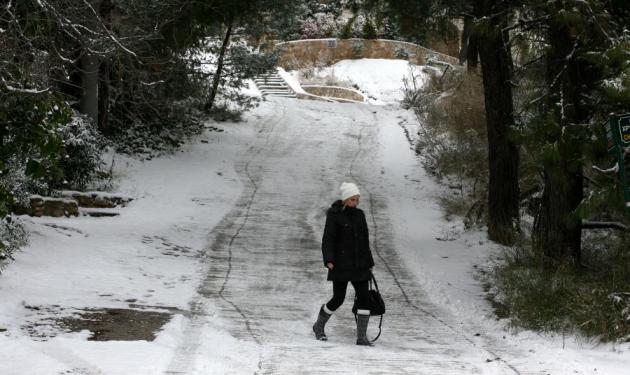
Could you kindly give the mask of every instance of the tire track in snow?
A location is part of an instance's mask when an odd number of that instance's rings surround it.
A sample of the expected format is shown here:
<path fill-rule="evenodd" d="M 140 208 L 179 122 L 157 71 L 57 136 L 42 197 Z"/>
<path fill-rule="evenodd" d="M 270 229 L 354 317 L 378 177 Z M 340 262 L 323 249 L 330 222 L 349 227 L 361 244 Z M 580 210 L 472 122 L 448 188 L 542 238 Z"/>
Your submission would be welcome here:
<path fill-rule="evenodd" d="M 357 139 L 358 148 L 351 161 L 348 170 L 348 175 L 360 183 L 363 188 L 367 192 L 369 204 L 369 213 L 374 230 L 373 237 L 374 238 L 372 247 L 392 278 L 394 282 L 400 291 L 406 303 L 414 309 L 421 312 L 435 320 L 463 339 L 475 348 L 479 348 L 491 355 L 493 359 L 500 362 L 517 375 L 521 375 L 521 373 L 515 366 L 508 362 L 491 349 L 484 346 L 480 346 L 473 340 L 465 334 L 435 314 L 413 303 L 392 267 L 382 254 L 378 245 L 378 241 L 379 227 L 375 212 L 376 204 L 373 194 L 367 182 L 352 172 L 359 156 L 362 152 L 364 148 L 363 141 L 363 133 L 367 126 L 366 124 L 362 124 Z M 374 123 L 378 124 L 377 112 L 373 111 Z M 411 141 L 407 133 L 406 137 L 409 142 Z M 402 130 L 406 129 L 401 126 Z"/>
<path fill-rule="evenodd" d="M 250 164 L 268 147 L 271 137 L 274 133 L 278 113 L 265 121 L 257 133 L 260 134 L 267 131 L 267 135 L 264 144 L 256 149 L 256 146 L 251 146 L 248 150 L 248 155 L 252 151 L 256 150 L 254 156 L 250 157 L 245 163 L 242 171 L 253 188 L 246 201 L 243 220 L 230 237 L 227 243 L 228 257 L 226 261 L 227 267 L 222 284 L 217 294 L 219 298 L 232 307 L 241 317 L 250 336 L 258 346 L 262 346 L 262 340 L 252 329 L 251 320 L 238 305 L 229 299 L 225 294 L 231 275 L 233 267 L 233 245 L 250 218 L 251 207 L 258 191 L 258 185 L 256 180 L 249 171 Z M 198 289 L 198 295 L 190 302 L 190 321 L 185 328 L 182 335 L 185 341 L 177 348 L 165 374 L 185 374 L 189 373 L 193 359 L 201 345 L 201 331 L 206 323 L 206 302 L 213 292 L 205 290 L 206 286 L 210 285 L 214 276 L 208 270 Z M 226 215 L 213 231 L 217 231 L 216 239 L 210 248 L 214 249 L 222 245 L 221 239 L 224 232 L 231 229 L 235 224 L 236 219 L 240 216 L 237 211 Z M 260 354 L 257 366 L 259 372 L 262 367 L 262 354 Z M 272 128 L 266 130 L 270 122 Z M 284 110 L 280 116 L 284 115 Z"/>

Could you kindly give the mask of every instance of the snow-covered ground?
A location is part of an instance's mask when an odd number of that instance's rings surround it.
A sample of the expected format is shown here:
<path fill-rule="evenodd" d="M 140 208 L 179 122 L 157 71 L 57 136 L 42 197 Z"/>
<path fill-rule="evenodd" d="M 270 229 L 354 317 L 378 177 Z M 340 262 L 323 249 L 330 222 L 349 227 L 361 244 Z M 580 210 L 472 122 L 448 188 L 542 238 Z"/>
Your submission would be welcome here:
<path fill-rule="evenodd" d="M 340 104 L 272 98 L 247 115 L 247 122 L 214 124 L 226 131 L 205 133 L 176 154 L 142 162 L 117 155 L 114 163 L 121 182 L 116 192 L 136 198 L 117 218 L 23 218 L 32 234 L 31 241 L 1 273 L 0 284 L 0 374 L 215 374 L 268 373 L 557 374 L 626 374 L 630 345 L 597 345 L 575 337 L 558 337 L 505 330 L 504 322 L 496 321 L 474 275 L 474 266 L 482 264 L 497 249 L 480 233 L 464 233 L 460 222 L 445 222 L 435 200 L 442 188 L 426 177 L 404 131 L 413 136 L 416 125 L 414 114 L 391 105 Z M 371 232 L 376 274 L 388 305 L 382 336 L 374 348 L 355 347 L 351 304 L 352 294 L 327 325 L 328 343 L 315 342 L 310 328 L 319 306 L 329 297 L 330 287 L 321 264 L 319 245 L 325 209 L 335 198 L 340 181 L 351 179 L 358 183 Z M 62 332 L 55 319 L 98 308 L 115 308 L 172 313 L 153 341 L 89 341 L 90 332 Z M 340 62 L 334 72 L 355 82 L 381 103 L 394 103 L 409 67 L 397 61 Z"/>
<path fill-rule="evenodd" d="M 356 60 L 342 60 L 331 66 L 313 69 L 312 75 L 307 78 L 301 77 L 305 74 L 298 71 L 286 72 L 279 70 L 282 76 L 296 92 L 304 92 L 299 88 L 299 84 L 320 84 L 332 86 L 340 85 L 344 87 L 355 88 L 367 96 L 369 104 L 378 105 L 398 104 L 403 98 L 403 79 L 407 81 L 408 87 L 414 87 L 414 81 L 420 88 L 427 78 L 427 70 L 432 70 L 436 68 L 414 65 L 405 60 L 365 59 Z"/>

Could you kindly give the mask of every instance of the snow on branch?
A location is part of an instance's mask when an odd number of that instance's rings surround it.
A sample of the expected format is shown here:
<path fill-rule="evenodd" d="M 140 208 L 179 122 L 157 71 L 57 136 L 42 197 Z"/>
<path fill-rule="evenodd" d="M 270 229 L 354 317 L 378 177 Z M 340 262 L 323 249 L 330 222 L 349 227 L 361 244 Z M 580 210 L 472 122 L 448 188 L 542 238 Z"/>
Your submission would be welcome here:
<path fill-rule="evenodd" d="M 149 82 L 143 82 L 141 81 L 140 83 L 145 86 L 151 86 L 158 85 L 166 82 L 164 81 L 166 80 L 157 80 L 159 81 Z"/>
<path fill-rule="evenodd" d="M 592 168 L 597 171 L 606 174 L 615 174 L 619 172 L 619 167 L 618 163 L 614 163 L 616 164 L 612 167 L 607 169 L 602 169 L 595 165 Z"/>
<path fill-rule="evenodd" d="M 2 82 L 7 89 L 9 91 L 17 93 L 28 94 L 33 94 L 35 95 L 44 93 L 49 91 L 50 89 L 51 88 L 46 88 L 41 90 L 35 89 L 31 89 L 21 88 L 15 87 L 6 82 L 3 78 Z"/>
<path fill-rule="evenodd" d="M 130 50 L 121 43 L 106 26 L 99 15 L 92 6 L 87 0 L 83 0 L 83 3 L 88 7 L 99 22 L 103 28 L 107 33 L 110 39 L 115 43 L 123 50 L 131 55 L 135 57 L 137 57 L 136 53 Z"/>
<path fill-rule="evenodd" d="M 583 220 L 582 223 L 582 229 L 616 229 L 626 231 L 630 230 L 630 227 L 622 223 L 618 222 L 603 222 Z"/>
<path fill-rule="evenodd" d="M 68 36 L 82 43 L 84 42 L 84 36 L 86 33 L 94 36 L 99 36 L 112 40 L 120 49 L 137 58 L 137 54 L 126 47 L 123 44 L 110 30 L 104 23 L 99 15 L 89 2 L 87 0 L 83 0 L 83 2 L 97 21 L 103 31 L 102 33 L 96 30 L 91 29 L 87 25 L 75 23 L 62 14 L 53 6 L 45 0 L 37 0 L 38 4 L 43 10 L 52 14 L 62 27 L 61 28 Z"/>

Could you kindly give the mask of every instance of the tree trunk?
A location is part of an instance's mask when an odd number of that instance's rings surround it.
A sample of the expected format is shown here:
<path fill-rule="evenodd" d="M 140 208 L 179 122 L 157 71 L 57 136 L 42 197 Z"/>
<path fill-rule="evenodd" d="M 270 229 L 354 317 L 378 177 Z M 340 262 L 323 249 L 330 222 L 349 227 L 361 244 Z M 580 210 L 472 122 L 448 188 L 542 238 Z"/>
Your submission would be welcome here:
<path fill-rule="evenodd" d="M 218 60 L 217 67 L 213 80 L 212 90 L 206 106 L 207 111 L 212 109 L 220 81 L 220 79 L 222 72 L 224 61 L 225 56 L 231 35 L 232 31 L 233 21 L 233 17 L 228 20 L 227 28 L 221 47 Z"/>
<path fill-rule="evenodd" d="M 550 144 L 557 145 L 555 151 L 557 157 L 546 158 L 544 165 L 544 189 L 540 209 L 536 218 L 533 236 L 535 248 L 543 254 L 546 261 L 556 263 L 571 259 L 579 265 L 581 254 L 581 221 L 576 211 L 584 196 L 583 189 L 583 180 L 582 147 L 586 141 L 582 128 L 569 125 L 587 123 L 589 116 L 589 111 L 582 99 L 582 95 L 588 95 L 588 87 L 595 79 L 585 61 L 578 59 L 576 51 L 579 42 L 576 38 L 574 29 L 565 23 L 551 21 L 549 28 L 549 38 L 550 46 L 547 58 L 547 81 L 549 88 L 547 103 L 551 116 L 553 131 Z"/>
<path fill-rule="evenodd" d="M 508 245 L 513 243 L 519 220 L 519 186 L 518 179 L 519 151 L 515 143 L 511 140 L 510 131 L 514 123 L 511 79 L 512 57 L 507 43 L 509 36 L 501 30 L 506 26 L 508 16 L 500 15 L 499 1 L 489 0 L 476 0 L 475 9 L 477 18 L 488 17 L 483 21 L 488 23 L 483 30 L 477 29 L 474 36 L 477 44 L 483 76 L 484 93 L 487 125 L 489 172 L 488 203 L 488 235 L 491 240 Z"/>
<path fill-rule="evenodd" d="M 85 52 L 81 59 L 82 90 L 80 100 L 80 111 L 90 117 L 96 123 L 98 123 L 98 99 L 99 61 L 99 57 L 86 51 Z"/>
<path fill-rule="evenodd" d="M 579 264 L 581 252 L 581 220 L 573 216 L 574 211 L 582 199 L 582 188 L 583 181 L 581 171 L 571 172 L 564 160 L 557 165 L 545 166 L 544 175 L 544 188 L 539 211 L 534 225 L 534 247 L 545 256 L 545 262 L 561 262 L 571 256 Z"/>
<path fill-rule="evenodd" d="M 105 134 L 109 133 L 110 129 L 109 122 L 110 80 L 110 64 L 107 62 L 103 62 L 100 67 L 99 72 L 99 82 L 98 105 L 98 129 Z"/>
<path fill-rule="evenodd" d="M 109 120 L 110 100 L 110 65 L 109 60 L 102 62 L 99 68 L 98 104 L 98 128 L 102 133 L 107 134 L 110 130 Z M 99 6 L 99 14 L 103 23 L 106 27 L 111 29 L 112 20 L 111 16 L 114 6 L 111 0 L 101 0 Z"/>
<path fill-rule="evenodd" d="M 470 41 L 471 32 L 473 20 L 471 16 L 465 16 L 464 21 L 463 30 L 461 36 L 461 44 L 460 48 L 459 57 L 460 64 L 464 64 L 467 60 Z M 474 53 L 477 53 L 476 49 Z"/>

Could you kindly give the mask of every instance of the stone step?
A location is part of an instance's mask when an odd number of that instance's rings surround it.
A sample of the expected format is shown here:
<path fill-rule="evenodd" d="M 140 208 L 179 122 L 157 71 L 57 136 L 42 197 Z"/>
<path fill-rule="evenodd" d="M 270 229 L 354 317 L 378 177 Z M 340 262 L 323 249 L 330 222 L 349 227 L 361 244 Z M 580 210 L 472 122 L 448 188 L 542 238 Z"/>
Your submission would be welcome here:
<path fill-rule="evenodd" d="M 275 86 L 271 87 L 267 86 L 260 86 L 259 88 L 262 92 L 263 90 L 272 91 L 291 91 L 289 87 L 287 86 Z"/>
<path fill-rule="evenodd" d="M 260 91 L 264 94 L 292 94 L 292 92 L 288 90 L 262 90 Z"/>
<path fill-rule="evenodd" d="M 255 82 L 268 83 L 284 83 L 284 80 L 280 78 L 260 79 L 258 79 L 258 78 L 254 80 Z"/>
<path fill-rule="evenodd" d="M 289 90 L 280 91 L 278 90 L 261 90 L 262 93 L 266 95 L 272 94 L 270 95 L 287 94 L 294 95 L 295 93 Z"/>
<path fill-rule="evenodd" d="M 293 98 L 297 98 L 297 96 L 293 94 L 277 94 L 273 95 L 262 95 L 265 97 L 270 97 Z"/>
<path fill-rule="evenodd" d="M 92 208 L 80 208 L 79 211 L 82 216 L 99 217 L 113 217 L 121 215 L 119 214 L 121 213 L 117 210 L 100 208 L 102 209 Z"/>
<path fill-rule="evenodd" d="M 261 86 L 287 86 L 285 82 L 256 82 L 256 85 Z"/>
<path fill-rule="evenodd" d="M 279 87 L 288 87 L 285 83 L 281 82 L 273 83 L 267 82 L 265 83 L 257 83 L 258 86 L 262 86 Z"/>
<path fill-rule="evenodd" d="M 254 82 L 263 95 L 264 96 L 271 96 L 284 97 L 295 98 L 296 96 L 292 89 L 287 85 L 285 80 L 280 76 L 276 73 L 270 73 L 263 75 L 257 76 L 254 80 Z"/>
<path fill-rule="evenodd" d="M 264 90 L 271 91 L 292 91 L 286 86 L 272 86 L 274 87 L 266 86 L 259 86 L 259 90 L 264 91 Z"/>

